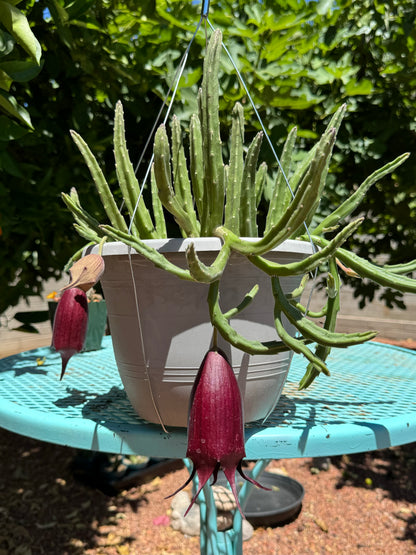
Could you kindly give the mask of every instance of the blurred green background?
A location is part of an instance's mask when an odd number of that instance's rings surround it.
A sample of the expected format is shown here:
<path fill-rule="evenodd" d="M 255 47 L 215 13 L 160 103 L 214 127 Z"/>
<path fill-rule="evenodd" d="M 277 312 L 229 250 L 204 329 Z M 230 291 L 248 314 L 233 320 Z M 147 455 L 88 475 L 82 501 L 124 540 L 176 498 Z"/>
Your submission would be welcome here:
<path fill-rule="evenodd" d="M 197 24 L 202 6 L 197 2 L 178 0 L 113 1 L 109 0 L 0 0 L 0 314 L 23 298 L 42 293 L 42 283 L 49 277 L 59 277 L 69 256 L 84 244 L 72 227 L 72 220 L 59 195 L 76 185 L 84 206 L 100 218 L 89 173 L 68 133 L 73 128 L 83 136 L 99 160 L 110 183 L 116 184 L 112 147 L 112 121 L 116 101 L 123 100 L 129 149 L 133 162 L 138 160 L 181 58 Z M 211 0 L 209 22 L 222 29 L 225 43 L 241 71 L 278 153 L 291 127 L 299 126 L 299 156 L 312 145 L 337 107 L 346 102 L 349 109 L 337 142 L 325 197 L 321 204 L 322 215 L 355 189 L 373 170 L 406 151 L 413 154 L 394 176 L 388 176 L 373 188 L 362 206 L 366 218 L 349 248 L 374 260 L 383 255 L 393 264 L 416 257 L 416 5 L 414 0 L 324 0 L 307 2 L 303 0 Z M 186 127 L 202 72 L 205 36 L 202 28 L 193 43 L 174 109 Z M 221 78 L 223 123 L 229 122 L 231 106 L 237 99 L 245 103 L 248 137 L 257 130 L 258 124 L 225 55 Z M 351 282 L 362 304 L 373 298 L 376 286 L 356 279 Z M 384 289 L 376 294 L 389 305 L 403 306 L 400 295 Z M 263 147 L 264 155 L 273 170 L 274 163 L 269 152 Z"/>

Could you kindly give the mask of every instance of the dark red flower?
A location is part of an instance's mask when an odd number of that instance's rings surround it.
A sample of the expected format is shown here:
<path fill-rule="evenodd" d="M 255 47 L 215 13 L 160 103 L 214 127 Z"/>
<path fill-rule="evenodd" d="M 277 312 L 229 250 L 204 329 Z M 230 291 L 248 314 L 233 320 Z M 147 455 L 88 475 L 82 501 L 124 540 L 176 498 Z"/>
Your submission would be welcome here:
<path fill-rule="evenodd" d="M 204 486 L 212 474 L 213 480 L 211 485 L 216 482 L 218 470 L 222 469 L 232 489 L 238 508 L 241 512 L 235 480 L 236 469 L 242 477 L 257 486 L 266 489 L 242 471 L 242 460 L 245 456 L 244 437 L 244 426 L 241 395 L 234 373 L 224 353 L 218 349 L 211 349 L 204 358 L 199 370 L 192 390 L 188 424 L 188 444 L 186 456 L 193 462 L 193 470 L 188 480 L 172 496 L 185 487 L 194 477 L 196 472 L 199 482 L 199 487 L 185 514 L 189 511 Z"/>
<path fill-rule="evenodd" d="M 52 344 L 56 351 L 60 353 L 62 358 L 62 369 L 60 379 L 63 378 L 68 361 L 74 354 L 81 351 L 85 340 L 88 320 L 88 303 L 86 293 L 81 289 L 75 287 L 70 289 L 65 290 L 58 304 L 54 318 Z"/>

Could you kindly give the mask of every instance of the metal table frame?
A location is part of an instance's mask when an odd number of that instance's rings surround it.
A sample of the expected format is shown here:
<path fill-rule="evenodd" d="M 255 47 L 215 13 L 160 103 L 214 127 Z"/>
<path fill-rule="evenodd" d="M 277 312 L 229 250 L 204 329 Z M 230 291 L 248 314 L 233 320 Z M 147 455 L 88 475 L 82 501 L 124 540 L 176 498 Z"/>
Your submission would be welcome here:
<path fill-rule="evenodd" d="M 333 377 L 321 376 L 309 389 L 299 392 L 296 386 L 307 364 L 301 356 L 294 356 L 288 379 L 277 407 L 265 422 L 257 422 L 246 425 L 246 458 L 259 460 L 253 471 L 258 476 L 271 459 L 330 456 L 374 450 L 416 441 L 416 352 L 375 342 L 344 350 L 334 349 L 327 361 Z M 0 425 L 10 431 L 41 440 L 82 449 L 120 454 L 140 454 L 156 457 L 184 458 L 186 450 L 186 429 L 170 429 L 167 435 L 159 426 L 150 424 L 137 417 L 126 397 L 116 366 L 110 337 L 104 337 L 102 350 L 75 355 L 71 360 L 64 380 L 60 382 L 60 356 L 46 347 L 29 351 L 0 360 Z M 221 533 L 216 529 L 216 512 L 210 488 L 205 486 L 201 500 L 201 552 L 205 555 L 240 554 L 242 550 L 241 515 L 235 513 L 233 530 Z M 244 507 L 250 488 L 245 484 L 240 493 L 240 502 Z"/>

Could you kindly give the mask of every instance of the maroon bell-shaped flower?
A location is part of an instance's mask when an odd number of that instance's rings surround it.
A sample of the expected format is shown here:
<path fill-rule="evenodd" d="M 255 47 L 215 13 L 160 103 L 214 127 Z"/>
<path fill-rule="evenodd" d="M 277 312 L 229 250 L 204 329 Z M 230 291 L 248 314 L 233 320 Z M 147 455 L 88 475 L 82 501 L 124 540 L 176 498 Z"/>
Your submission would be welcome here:
<path fill-rule="evenodd" d="M 212 475 L 214 484 L 217 478 L 218 471 L 222 469 L 230 485 L 236 501 L 238 509 L 242 512 L 238 499 L 235 478 L 236 469 L 243 478 L 264 489 L 260 484 L 244 474 L 242 467 L 242 460 L 245 456 L 244 437 L 244 426 L 241 394 L 232 368 L 223 352 L 218 349 L 211 349 L 204 358 L 195 380 L 191 395 L 188 425 L 188 443 L 186 456 L 193 462 L 193 470 L 188 480 L 173 495 L 184 488 L 193 478 L 197 474 L 199 481 L 199 488 L 185 514 L 189 511 L 204 486 Z"/>
<path fill-rule="evenodd" d="M 58 304 L 54 318 L 52 344 L 56 351 L 60 353 L 62 358 L 62 369 L 60 379 L 62 380 L 69 359 L 75 354 L 81 351 L 85 340 L 88 320 L 88 303 L 86 293 L 81 289 L 76 287 L 65 290 Z"/>

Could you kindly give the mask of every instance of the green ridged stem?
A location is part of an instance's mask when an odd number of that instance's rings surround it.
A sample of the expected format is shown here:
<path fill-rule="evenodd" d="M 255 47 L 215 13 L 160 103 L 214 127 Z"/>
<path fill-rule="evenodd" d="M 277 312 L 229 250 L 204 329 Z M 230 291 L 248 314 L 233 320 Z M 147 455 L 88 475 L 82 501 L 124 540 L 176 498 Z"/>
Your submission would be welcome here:
<path fill-rule="evenodd" d="M 244 113 L 242 105 L 237 102 L 234 107 L 232 113 L 232 125 L 230 139 L 230 158 L 227 183 L 226 188 L 226 200 L 224 225 L 233 232 L 239 235 L 240 225 L 240 205 L 241 187 L 243 175 L 244 161 Z"/>
<path fill-rule="evenodd" d="M 120 241 L 132 248 L 151 262 L 157 267 L 166 271 L 182 279 L 189 281 L 195 281 L 188 270 L 183 269 L 177 266 L 166 259 L 164 255 L 160 253 L 155 249 L 147 245 L 139 239 L 134 237 L 128 233 L 126 233 L 107 225 L 101 226 L 104 234 L 116 241 Z"/>
<path fill-rule="evenodd" d="M 268 166 L 267 166 L 266 162 L 262 162 L 259 167 L 256 173 L 255 180 L 256 205 L 256 209 L 259 206 L 263 193 L 267 179 Z"/>
<path fill-rule="evenodd" d="M 252 263 L 270 276 L 286 276 L 304 274 L 312 271 L 320 265 L 325 262 L 334 255 L 339 247 L 346 241 L 348 237 L 352 235 L 362 222 L 364 218 L 359 218 L 349 224 L 330 241 L 325 247 L 302 260 L 293 263 L 281 264 L 273 262 L 259 256 L 247 256 Z"/>
<path fill-rule="evenodd" d="M 341 284 L 338 269 L 335 258 L 330 260 L 329 267 L 329 271 L 327 281 L 328 299 L 326 307 L 326 316 L 324 324 L 324 328 L 330 332 L 334 332 L 336 327 L 336 322 L 340 307 L 340 297 L 339 293 Z M 320 374 L 320 367 L 311 362 L 307 367 L 304 375 L 299 383 L 299 390 L 307 389 Z M 316 345 L 315 354 L 320 360 L 326 361 L 331 351 L 331 347 L 320 345 Z"/>
<path fill-rule="evenodd" d="M 154 216 L 156 234 L 157 238 L 167 238 L 167 234 L 166 223 L 163 211 L 163 206 L 160 200 L 159 196 L 155 177 L 154 172 L 154 165 L 152 165 L 151 172 L 151 181 L 152 203 L 153 216 Z"/>
<path fill-rule="evenodd" d="M 316 155 L 317 151 L 320 147 L 320 142 L 318 142 L 305 156 L 302 161 L 298 163 L 294 172 L 290 179 L 290 186 L 294 192 L 297 188 L 309 166 Z M 324 136 L 332 130 L 334 134 L 334 142 L 346 111 L 346 105 L 344 104 L 339 108 L 331 119 L 323 135 Z"/>
<path fill-rule="evenodd" d="M 240 236 L 251 237 L 258 237 L 257 221 L 256 178 L 256 172 L 257 162 L 262 140 L 263 133 L 259 132 L 253 140 L 248 149 L 244 165 L 242 178 L 240 200 Z"/>
<path fill-rule="evenodd" d="M 123 108 L 120 101 L 116 103 L 114 129 L 114 151 L 116 172 L 121 192 L 132 222 L 132 234 L 144 239 L 157 238 L 152 219 L 142 196 L 141 196 L 136 209 L 137 200 L 140 193 L 140 186 L 136 177 L 134 169 L 130 159 L 126 144 Z"/>
<path fill-rule="evenodd" d="M 204 203 L 201 224 L 201 236 L 211 236 L 213 229 L 222 224 L 224 205 L 224 183 L 222 149 L 222 143 L 220 135 L 219 106 L 219 84 L 218 79 L 222 41 L 221 31 L 216 30 L 211 37 L 204 62 L 201 102 L 201 117 L 203 148 L 204 172 Z"/>
<path fill-rule="evenodd" d="M 200 220 L 202 216 L 204 201 L 204 175 L 203 156 L 202 135 L 201 124 L 198 115 L 194 114 L 191 118 L 190 125 L 190 171 L 193 195 Z"/>
<path fill-rule="evenodd" d="M 127 225 L 117 206 L 109 186 L 99 165 L 95 157 L 85 142 L 79 134 L 74 131 L 70 131 L 71 135 L 75 143 L 83 157 L 88 167 L 95 184 L 103 206 L 112 226 L 124 231 L 128 231 Z"/>
<path fill-rule="evenodd" d="M 79 200 L 78 194 L 75 188 L 73 187 L 70 192 L 70 194 L 62 193 L 62 198 L 67 207 L 71 212 L 75 220 L 80 226 L 85 227 L 91 230 L 91 234 L 94 234 L 100 237 L 103 235 L 99 222 L 94 218 L 84 209 L 82 207 Z"/>
<path fill-rule="evenodd" d="M 245 255 L 261 255 L 271 250 L 291 236 L 295 230 L 299 228 L 308 216 L 309 212 L 319 193 L 320 181 L 321 175 L 333 145 L 335 138 L 335 131 L 331 130 L 323 136 L 319 144 L 320 148 L 316 150 L 315 155 L 303 179 L 296 192 L 295 197 L 290 204 L 285 213 L 276 225 L 258 241 L 250 242 L 241 239 L 223 226 L 218 227 L 214 232 L 215 235 L 220 237 L 231 245 L 232 249 Z"/>
<path fill-rule="evenodd" d="M 312 311 L 308 309 L 303 305 L 299 302 L 293 301 L 291 301 L 291 304 L 296 308 L 303 314 L 308 317 L 316 319 L 325 317 L 327 313 L 327 303 L 321 310 L 317 311 Z"/>
<path fill-rule="evenodd" d="M 274 315 L 274 322 L 277 333 L 288 349 L 304 356 L 308 360 L 319 367 L 326 375 L 330 375 L 329 371 L 325 363 L 315 356 L 312 352 L 306 345 L 303 339 L 298 339 L 292 336 L 287 332 L 282 323 L 282 316 L 277 304 L 275 302 Z"/>
<path fill-rule="evenodd" d="M 295 143 L 297 134 L 297 129 L 295 126 L 289 133 L 284 145 L 280 161 L 281 167 L 278 171 L 276 179 L 272 191 L 266 220 L 265 233 L 269 232 L 278 222 L 284 214 L 289 204 L 292 197 L 289 187 L 287 185 L 285 177 L 289 179 L 291 169 L 293 153 Z"/>
<path fill-rule="evenodd" d="M 286 344 L 282 341 L 270 341 L 264 342 L 253 340 L 249 340 L 242 336 L 232 327 L 220 308 L 219 303 L 219 281 L 215 281 L 209 285 L 208 302 L 211 322 L 225 340 L 235 347 L 251 355 L 259 354 L 270 355 L 289 350 Z"/>
<path fill-rule="evenodd" d="M 224 186 L 225 190 L 227 189 L 229 178 L 229 165 L 225 164 L 223 167 L 224 177 Z"/>
<path fill-rule="evenodd" d="M 291 236 L 292 239 L 296 239 L 299 235 L 304 233 L 305 229 L 309 229 L 311 223 L 320 203 L 326 183 L 326 180 L 329 169 L 332 153 L 336 138 L 337 132 L 337 128 L 332 128 L 327 132 L 333 135 L 333 140 L 327 153 L 323 167 L 320 170 L 320 178 L 317 194 L 304 221 L 298 228 L 294 230 Z M 317 146 L 316 155 L 319 155 L 323 146 L 320 141 Z M 323 139 L 325 137 L 325 133 L 322 138 Z"/>
<path fill-rule="evenodd" d="M 99 243 L 101 237 L 91 230 L 91 228 L 86 225 L 82 223 L 74 223 L 73 226 L 79 235 L 88 241 L 93 243 L 95 244 Z"/>
<path fill-rule="evenodd" d="M 291 292 L 285 295 L 288 301 L 299 310 L 306 316 L 314 318 L 321 318 L 326 315 L 327 306 L 326 305 L 319 311 L 312 311 L 303 306 L 298 300 L 303 293 L 307 283 L 309 280 L 309 275 L 305 274 L 302 278 L 300 285 Z"/>
<path fill-rule="evenodd" d="M 342 248 L 338 248 L 336 256 L 345 266 L 350 268 L 360 276 L 365 278 L 369 278 L 376 283 L 385 287 L 390 287 L 404 293 L 416 293 L 416 280 L 406 276 L 391 272 L 387 269 L 376 265 Z M 328 244 L 328 240 L 321 237 L 312 236 L 312 240 L 319 246 L 324 247 Z"/>
<path fill-rule="evenodd" d="M 364 181 L 355 192 L 334 211 L 321 222 L 312 233 L 318 235 L 328 228 L 338 225 L 338 223 L 347 217 L 360 205 L 366 194 L 372 185 L 385 176 L 391 173 L 404 162 L 409 157 L 409 153 L 405 153 L 377 170 L 364 180 Z"/>
<path fill-rule="evenodd" d="M 391 273 L 396 274 L 405 274 L 410 273 L 416 271 L 416 259 L 406 263 L 394 265 L 386 265 L 383 267 Z"/>
<path fill-rule="evenodd" d="M 224 318 L 228 320 L 242 312 L 252 302 L 254 298 L 257 294 L 259 290 L 259 286 L 256 284 L 245 296 L 243 300 L 234 308 L 230 310 L 223 314 Z"/>
<path fill-rule="evenodd" d="M 289 300 L 293 300 L 299 298 L 303 293 L 309 280 L 309 276 L 310 275 L 306 274 L 302 277 L 300 285 L 291 292 L 286 294 L 286 296 Z"/>
<path fill-rule="evenodd" d="M 319 326 L 307 318 L 287 300 L 277 277 L 272 277 L 272 283 L 273 293 L 278 310 L 283 312 L 288 319 L 304 337 L 325 346 L 343 348 L 363 343 L 374 338 L 378 333 L 373 331 L 350 333 L 335 333 Z"/>
<path fill-rule="evenodd" d="M 230 249 L 225 243 L 214 261 L 210 266 L 208 266 L 201 262 L 196 252 L 194 243 L 191 243 L 186 250 L 186 256 L 189 270 L 192 277 L 197 281 L 203 283 L 212 283 L 220 278 L 228 261 L 230 254 Z"/>
<path fill-rule="evenodd" d="M 187 213 L 182 207 L 175 194 L 172 183 L 169 141 L 166 132 L 166 127 L 162 124 L 158 129 L 155 136 L 154 147 L 154 173 L 160 199 L 162 204 L 174 217 L 180 227 L 182 232 L 185 237 L 192 237 L 198 235 Z"/>
<path fill-rule="evenodd" d="M 194 209 L 194 205 L 191 188 L 191 184 L 189 179 L 186 160 L 182 138 L 182 132 L 179 120 L 176 116 L 173 116 L 171 126 L 172 159 L 173 177 L 173 184 L 176 197 L 186 213 L 193 230 L 192 236 L 200 236 L 200 226 Z"/>

